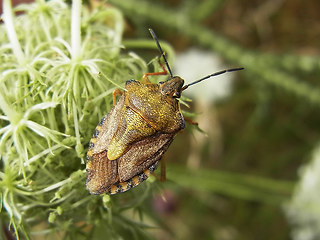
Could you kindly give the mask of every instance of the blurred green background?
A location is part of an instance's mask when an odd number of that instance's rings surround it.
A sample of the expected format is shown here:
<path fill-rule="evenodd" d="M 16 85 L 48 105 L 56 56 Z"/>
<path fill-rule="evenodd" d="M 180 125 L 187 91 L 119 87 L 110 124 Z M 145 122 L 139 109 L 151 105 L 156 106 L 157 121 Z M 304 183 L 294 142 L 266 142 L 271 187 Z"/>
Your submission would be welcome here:
<path fill-rule="evenodd" d="M 233 74 L 232 93 L 211 102 L 197 102 L 201 96 L 201 91 L 192 97 L 191 109 L 197 113 L 195 119 L 207 135 L 200 137 L 189 125 L 183 133 L 178 135 L 166 155 L 169 181 L 172 180 L 185 188 L 167 191 L 169 203 L 162 202 L 160 197 L 153 199 L 159 206 L 151 211 L 159 211 L 162 215 L 161 222 L 173 236 L 164 231 L 157 231 L 156 239 L 292 239 L 293 228 L 286 217 L 283 207 L 292 197 L 293 186 L 298 182 L 298 171 L 301 165 L 310 162 L 311 153 L 318 143 L 320 114 L 319 113 L 320 96 L 319 75 L 320 71 L 319 52 L 320 22 L 318 10 L 320 6 L 319 1 L 283 0 L 257 1 L 236 0 L 220 1 L 185 1 L 156 1 L 110 1 L 123 11 L 128 21 L 127 32 L 128 37 L 148 36 L 147 28 L 152 26 L 159 38 L 168 41 L 177 52 L 183 54 L 191 48 L 196 48 L 203 52 L 220 57 L 225 65 L 219 69 L 237 66 L 246 67 L 243 71 Z M 205 63 L 198 59 L 198 64 L 185 67 L 186 73 L 190 68 L 196 71 Z M 209 83 L 205 82 L 192 88 L 208 87 Z M 187 79 L 186 75 L 179 72 L 180 76 Z M 210 70 L 217 70 L 217 66 L 212 66 Z M 185 165 L 188 170 L 186 175 Z"/>
<path fill-rule="evenodd" d="M 212 72 L 232 67 L 245 67 L 242 71 L 227 74 L 191 87 L 199 91 L 185 90 L 184 95 L 191 99 L 190 108 L 182 107 L 186 115 L 199 123 L 199 128 L 189 124 L 182 133 L 178 134 L 165 156 L 167 168 L 167 181 L 143 184 L 127 193 L 114 196 L 112 200 L 125 209 L 127 201 L 134 201 L 131 197 L 137 197 L 137 201 L 127 205 L 143 215 L 136 214 L 136 219 L 142 219 L 140 227 L 146 230 L 150 239 L 216 239 L 220 240 L 249 239 L 273 240 L 292 239 L 319 239 L 320 215 L 316 202 L 320 197 L 320 184 L 302 192 L 306 196 L 313 194 L 312 200 L 300 204 L 293 200 L 303 188 L 301 166 L 314 169 L 313 177 L 319 175 L 320 168 L 310 164 L 316 161 L 320 126 L 320 86 L 319 82 L 320 70 L 319 46 L 320 28 L 320 1 L 283 0 L 253 1 L 243 0 L 122 0 L 108 0 L 105 6 L 112 5 L 120 9 L 125 19 L 124 44 L 129 51 L 133 50 L 148 61 L 159 53 L 155 51 L 137 49 L 130 45 L 132 39 L 150 39 L 148 28 L 152 27 L 160 40 L 169 43 L 176 52 L 176 56 L 168 56 L 174 74 L 178 74 L 188 82 L 204 76 Z M 114 231 L 125 239 L 141 239 L 139 234 L 129 237 L 132 223 L 121 217 L 123 210 L 114 219 Z M 84 239 L 105 239 L 105 228 L 101 226 L 94 235 L 85 236 Z M 95 195 L 91 203 L 102 204 Z M 320 182 L 315 178 L 309 178 L 309 182 Z M 92 6 L 101 2 L 86 2 Z M 303 233 L 306 225 L 308 229 L 308 235 Z M 147 196 L 142 195 L 148 187 Z M 40 236 L 33 239 L 48 239 Z M 309 210 L 315 215 L 310 218 Z M 79 226 L 83 223 L 80 217 Z M 71 234 L 68 239 L 74 239 Z"/>

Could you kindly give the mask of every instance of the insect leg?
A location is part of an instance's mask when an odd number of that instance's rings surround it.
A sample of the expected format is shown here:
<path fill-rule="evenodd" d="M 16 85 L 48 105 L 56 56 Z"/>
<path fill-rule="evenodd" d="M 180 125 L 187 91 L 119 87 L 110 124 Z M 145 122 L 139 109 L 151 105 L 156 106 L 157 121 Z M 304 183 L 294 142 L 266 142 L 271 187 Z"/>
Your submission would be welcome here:
<path fill-rule="evenodd" d="M 166 181 L 166 163 L 163 157 L 162 160 L 160 162 L 161 166 L 160 171 L 161 176 L 160 174 L 160 181 L 162 182 Z"/>
<path fill-rule="evenodd" d="M 185 121 L 192 125 L 198 126 L 198 122 L 193 121 L 192 119 L 188 117 L 184 117 Z"/>
<path fill-rule="evenodd" d="M 121 96 L 123 94 L 121 90 L 117 88 L 117 89 L 114 90 L 113 95 L 113 105 L 117 104 L 116 103 L 116 96 Z"/>
<path fill-rule="evenodd" d="M 152 172 L 152 174 L 158 181 L 162 182 L 166 181 L 166 166 L 164 158 L 162 156 L 160 163 L 161 167 L 160 165 L 160 176 L 154 172 Z"/>
<path fill-rule="evenodd" d="M 149 81 L 148 76 L 157 75 L 168 75 L 168 73 L 164 66 L 163 66 L 160 61 L 159 59 L 159 63 L 161 67 L 161 68 L 164 70 L 160 72 L 146 73 L 144 74 L 142 78 L 146 83 L 150 83 L 150 79 Z"/>

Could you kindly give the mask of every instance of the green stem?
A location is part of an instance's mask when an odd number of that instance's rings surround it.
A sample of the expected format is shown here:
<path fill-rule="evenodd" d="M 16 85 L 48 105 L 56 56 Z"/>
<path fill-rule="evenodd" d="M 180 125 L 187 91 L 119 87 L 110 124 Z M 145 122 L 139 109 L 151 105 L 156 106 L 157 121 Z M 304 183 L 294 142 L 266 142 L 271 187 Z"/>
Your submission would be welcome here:
<path fill-rule="evenodd" d="M 73 116 L 75 131 L 76 141 L 77 145 L 81 145 L 80 133 L 79 132 L 79 127 L 78 114 L 76 104 L 74 100 L 72 100 L 73 107 L 72 105 L 73 112 Z"/>
<path fill-rule="evenodd" d="M 9 119 L 10 123 L 15 126 L 17 124 L 18 124 L 22 117 L 19 113 L 18 113 L 7 103 L 5 99 L 2 95 L 2 93 L 0 93 L 0 108 L 3 112 Z"/>
<path fill-rule="evenodd" d="M 24 59 L 24 55 L 21 48 L 20 44 L 17 37 L 13 22 L 13 17 L 11 1 L 9 0 L 4 0 L 3 3 L 3 20 L 5 24 L 6 31 L 12 47 L 13 52 L 17 59 L 19 64 L 21 65 L 23 63 Z"/>
<path fill-rule="evenodd" d="M 169 165 L 167 175 L 168 179 L 173 181 L 188 188 L 217 193 L 241 199 L 250 200 L 279 205 L 290 199 L 294 186 L 294 182 L 284 181 L 260 177 L 234 173 L 210 169 L 198 169 L 195 171 L 177 165 L 171 164 Z"/>
<path fill-rule="evenodd" d="M 81 44 L 81 11 L 82 1 L 80 0 L 75 0 L 73 1 L 72 2 L 72 9 L 71 28 L 71 40 L 72 58 L 75 59 L 79 57 L 80 50 Z"/>
<path fill-rule="evenodd" d="M 141 39 L 139 40 L 125 40 L 123 41 L 123 45 L 128 49 L 132 48 L 145 49 L 154 49 L 158 51 L 157 47 L 154 40 L 148 39 L 150 40 Z M 163 49 L 169 61 L 170 62 L 175 54 L 173 49 L 170 44 L 169 44 L 166 42 L 160 41 L 161 46 Z"/>
<path fill-rule="evenodd" d="M 41 190 L 37 191 L 34 192 L 34 195 L 42 194 L 46 192 L 48 192 L 61 187 L 66 184 L 71 182 L 73 180 L 69 178 L 68 178 L 66 179 L 65 179 L 61 181 L 51 185 Z"/>

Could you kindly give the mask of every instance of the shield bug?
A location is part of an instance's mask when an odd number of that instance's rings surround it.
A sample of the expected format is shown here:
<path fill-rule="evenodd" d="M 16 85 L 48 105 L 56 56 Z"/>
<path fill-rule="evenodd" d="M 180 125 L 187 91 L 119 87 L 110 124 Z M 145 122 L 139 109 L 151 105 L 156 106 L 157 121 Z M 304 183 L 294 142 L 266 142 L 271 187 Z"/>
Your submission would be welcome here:
<path fill-rule="evenodd" d="M 242 68 L 234 68 L 214 73 L 184 86 L 184 80 L 178 76 L 173 76 L 171 70 L 164 54 L 155 34 L 152 29 L 149 29 L 151 34 L 155 41 L 167 68 L 160 64 L 163 70 L 162 72 L 148 73 L 144 74 L 143 81 L 128 80 L 125 85 L 125 90 L 122 95 L 120 90 L 116 90 L 113 95 L 114 106 L 106 116 L 102 118 L 95 130 L 89 144 L 89 149 L 87 155 L 87 164 L 86 168 L 87 174 L 86 186 L 91 194 L 100 194 L 105 192 L 110 194 L 114 194 L 124 192 L 136 186 L 148 178 L 154 171 L 157 167 L 161 158 L 172 142 L 175 135 L 185 127 L 185 121 L 180 109 L 179 99 L 182 92 L 190 86 L 212 77 L 225 73 L 244 69 Z M 168 80 L 155 84 L 150 82 L 148 78 L 151 75 L 170 75 Z M 116 103 L 116 95 L 121 95 Z"/>

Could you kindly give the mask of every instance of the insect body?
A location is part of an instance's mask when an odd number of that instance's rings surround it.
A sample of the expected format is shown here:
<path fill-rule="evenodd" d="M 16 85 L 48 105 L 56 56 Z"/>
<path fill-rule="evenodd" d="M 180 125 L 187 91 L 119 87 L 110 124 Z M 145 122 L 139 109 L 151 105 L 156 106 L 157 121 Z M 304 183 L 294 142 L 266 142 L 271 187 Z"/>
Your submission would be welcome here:
<path fill-rule="evenodd" d="M 89 144 L 89 149 L 87 155 L 87 178 L 86 185 L 91 194 L 100 194 L 106 192 L 110 194 L 114 194 L 126 191 L 136 186 L 149 177 L 156 168 L 162 156 L 168 148 L 176 134 L 185 127 L 185 121 L 181 112 L 178 99 L 181 95 L 181 92 L 191 85 L 208 78 L 229 71 L 233 71 L 240 70 L 240 68 L 236 69 L 225 70 L 208 76 L 193 83 L 184 86 L 184 80 L 179 77 L 173 77 L 171 71 L 161 48 L 153 31 L 149 29 L 156 42 L 164 59 L 171 77 L 167 81 L 156 84 L 150 83 L 146 75 L 161 75 L 168 74 L 163 66 L 163 72 L 145 74 L 143 79 L 147 82 L 132 80 L 127 81 L 125 87 L 125 91 L 111 110 L 100 122 L 96 128 L 92 138 Z"/>

